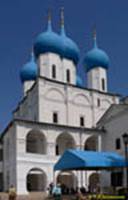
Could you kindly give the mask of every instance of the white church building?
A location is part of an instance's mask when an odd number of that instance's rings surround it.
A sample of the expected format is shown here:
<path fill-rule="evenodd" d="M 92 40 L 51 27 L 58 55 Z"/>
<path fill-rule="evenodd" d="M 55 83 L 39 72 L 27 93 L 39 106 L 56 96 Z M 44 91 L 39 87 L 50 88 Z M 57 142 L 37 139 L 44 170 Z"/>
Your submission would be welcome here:
<path fill-rule="evenodd" d="M 101 49 L 98 46 L 95 33 L 93 40 L 94 44 L 91 50 L 87 52 L 84 59 L 84 63 L 87 74 L 87 87 L 84 87 L 80 78 L 77 74 L 77 67 L 80 57 L 80 52 L 78 46 L 72 39 L 68 37 L 65 30 L 63 12 L 61 14 L 61 30 L 59 35 L 52 30 L 51 18 L 49 15 L 47 32 L 40 33 L 35 40 L 33 53 L 29 62 L 21 68 L 20 76 L 23 86 L 24 95 L 13 114 L 13 118 L 7 127 L 3 132 L 1 138 L 0 155 L 1 159 L 0 164 L 0 189 L 6 191 L 12 183 L 15 186 L 18 194 L 26 194 L 30 191 L 45 191 L 49 184 L 55 180 L 64 183 L 69 187 L 73 187 L 87 185 L 95 180 L 95 172 L 83 172 L 69 171 L 68 175 L 63 172 L 56 172 L 54 178 L 53 168 L 56 162 L 66 149 L 71 148 L 77 148 L 85 150 L 95 150 L 93 151 L 109 150 L 110 134 L 107 141 L 107 135 L 104 124 L 105 116 L 106 111 L 113 105 L 118 105 L 120 100 L 120 95 L 109 93 L 107 87 L 107 70 L 109 66 L 109 56 Z"/>

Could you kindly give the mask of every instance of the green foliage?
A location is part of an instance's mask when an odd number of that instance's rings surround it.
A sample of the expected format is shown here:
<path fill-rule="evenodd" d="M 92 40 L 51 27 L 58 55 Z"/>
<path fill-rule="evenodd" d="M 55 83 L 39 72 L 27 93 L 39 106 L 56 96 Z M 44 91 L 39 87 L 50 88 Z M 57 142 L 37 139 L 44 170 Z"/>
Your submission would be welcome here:
<path fill-rule="evenodd" d="M 120 196 L 116 195 L 106 195 L 102 194 L 98 194 L 96 195 L 89 195 L 89 199 L 92 200 L 90 199 L 99 200 L 110 200 L 108 199 L 113 200 L 115 199 L 116 200 L 125 200 L 125 196 L 124 195 Z"/>

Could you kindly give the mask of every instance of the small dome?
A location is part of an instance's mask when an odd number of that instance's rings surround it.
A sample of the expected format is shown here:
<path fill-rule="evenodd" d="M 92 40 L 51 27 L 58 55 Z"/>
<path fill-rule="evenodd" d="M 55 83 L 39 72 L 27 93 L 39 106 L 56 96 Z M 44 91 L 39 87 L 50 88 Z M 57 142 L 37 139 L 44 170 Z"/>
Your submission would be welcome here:
<path fill-rule="evenodd" d="M 83 82 L 81 77 L 78 75 L 77 74 L 76 80 L 76 84 L 77 86 L 82 87 L 83 86 Z"/>
<path fill-rule="evenodd" d="M 92 69 L 96 67 L 100 67 L 99 66 L 103 68 L 108 69 L 110 61 L 108 55 L 102 50 L 97 47 L 96 38 L 95 36 L 94 41 L 94 45 L 93 49 L 88 52 L 87 53 L 85 57 L 84 62 L 86 69 L 87 72 Z"/>
<path fill-rule="evenodd" d="M 34 56 L 32 54 L 30 61 L 23 66 L 20 72 L 20 77 L 22 82 L 28 81 L 35 80 L 37 76 L 37 66 L 34 60 Z"/>
<path fill-rule="evenodd" d="M 63 46 L 63 57 L 65 57 L 65 58 L 73 60 L 75 64 L 76 63 L 77 64 L 79 60 L 80 55 L 80 51 L 78 47 L 75 42 L 68 37 L 67 37 L 65 33 L 64 26 L 62 26 L 61 29 L 61 38 Z"/>
<path fill-rule="evenodd" d="M 38 58 L 39 55 L 43 53 L 50 52 L 56 53 L 60 55 L 62 55 L 62 51 L 63 45 L 62 47 L 62 42 L 59 35 L 52 31 L 51 22 L 51 20 L 49 20 L 48 23 L 48 27 L 47 31 L 42 33 L 38 35 L 34 45 L 34 53 L 36 58 Z"/>

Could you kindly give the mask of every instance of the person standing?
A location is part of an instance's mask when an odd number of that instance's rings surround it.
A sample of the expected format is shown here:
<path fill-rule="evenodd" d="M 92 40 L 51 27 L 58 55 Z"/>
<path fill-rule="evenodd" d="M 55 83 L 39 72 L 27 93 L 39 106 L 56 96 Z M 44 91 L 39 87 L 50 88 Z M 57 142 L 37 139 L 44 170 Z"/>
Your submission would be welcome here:
<path fill-rule="evenodd" d="M 62 193 L 61 188 L 59 182 L 57 185 L 53 187 L 52 194 L 54 196 L 55 200 L 61 200 Z"/>
<path fill-rule="evenodd" d="M 15 187 L 12 185 L 11 185 L 9 189 L 9 200 L 16 200 L 16 196 L 17 196 Z"/>
<path fill-rule="evenodd" d="M 52 181 L 49 185 L 49 194 L 51 195 L 53 190 L 54 184 Z"/>

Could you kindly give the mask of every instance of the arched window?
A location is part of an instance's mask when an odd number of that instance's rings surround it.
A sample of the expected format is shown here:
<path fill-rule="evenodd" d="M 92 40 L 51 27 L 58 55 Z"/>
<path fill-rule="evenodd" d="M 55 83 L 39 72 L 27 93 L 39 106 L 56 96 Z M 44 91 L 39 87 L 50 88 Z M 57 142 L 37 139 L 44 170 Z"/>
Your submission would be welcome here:
<path fill-rule="evenodd" d="M 46 154 L 47 144 L 45 136 L 40 131 L 36 130 L 33 130 L 29 132 L 26 137 L 26 151 L 27 153 L 42 154 Z"/>
<path fill-rule="evenodd" d="M 57 183 L 61 183 L 60 184 L 65 186 L 65 188 L 72 188 L 72 189 L 77 187 L 78 180 L 77 177 L 74 172 L 70 171 L 62 171 L 57 175 L 56 179 L 57 177 L 56 181 Z"/>
<path fill-rule="evenodd" d="M 56 65 L 52 65 L 52 78 L 54 78 L 55 80 L 56 76 Z"/>
<path fill-rule="evenodd" d="M 96 172 L 95 172 L 91 174 L 88 179 L 89 184 L 91 192 L 92 190 L 93 192 L 96 187 L 97 189 L 98 190 L 98 189 L 97 185 L 98 186 L 100 182 L 100 175 Z M 97 192 L 98 192 L 98 191 L 97 191 Z"/>
<path fill-rule="evenodd" d="M 93 135 L 94 136 L 91 136 L 85 141 L 84 150 L 88 151 L 86 150 L 93 151 L 97 151 L 98 149 L 98 137 Z"/>
<path fill-rule="evenodd" d="M 30 191 L 34 191 L 38 192 L 40 191 L 44 191 L 46 190 L 47 180 L 47 176 L 46 174 L 42 169 L 38 168 L 32 168 L 28 173 L 26 179 L 27 190 Z"/>
<path fill-rule="evenodd" d="M 70 70 L 68 68 L 66 71 L 66 79 L 69 84 L 70 82 Z"/>
<path fill-rule="evenodd" d="M 74 149 L 76 146 L 74 138 L 69 134 L 64 132 L 65 133 L 62 133 L 57 137 L 56 142 L 55 151 L 56 155 L 62 155 L 63 154 L 65 150 L 70 149 Z"/>

